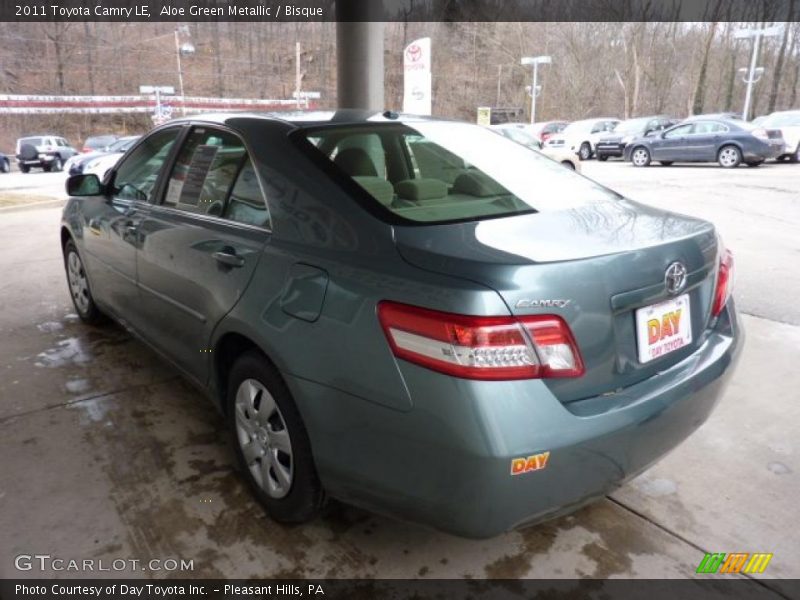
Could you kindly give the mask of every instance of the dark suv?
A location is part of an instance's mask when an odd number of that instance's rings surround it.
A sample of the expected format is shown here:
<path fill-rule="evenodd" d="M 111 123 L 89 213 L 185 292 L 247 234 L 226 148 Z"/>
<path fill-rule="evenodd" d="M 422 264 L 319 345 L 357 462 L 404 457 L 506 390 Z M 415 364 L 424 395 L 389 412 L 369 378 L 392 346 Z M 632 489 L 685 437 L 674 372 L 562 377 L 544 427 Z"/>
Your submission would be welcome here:
<path fill-rule="evenodd" d="M 662 115 L 628 119 L 618 124 L 612 133 L 602 137 L 597 143 L 595 149 L 597 160 L 604 161 L 611 157 L 623 157 L 625 148 L 632 140 L 655 132 L 659 132 L 677 123 L 677 119 Z"/>
<path fill-rule="evenodd" d="M 16 157 L 21 172 L 28 173 L 32 167 L 41 168 L 45 171 L 61 171 L 65 162 L 71 157 L 78 153 L 63 137 L 52 135 L 41 135 L 21 138 L 17 140 L 16 151 Z"/>

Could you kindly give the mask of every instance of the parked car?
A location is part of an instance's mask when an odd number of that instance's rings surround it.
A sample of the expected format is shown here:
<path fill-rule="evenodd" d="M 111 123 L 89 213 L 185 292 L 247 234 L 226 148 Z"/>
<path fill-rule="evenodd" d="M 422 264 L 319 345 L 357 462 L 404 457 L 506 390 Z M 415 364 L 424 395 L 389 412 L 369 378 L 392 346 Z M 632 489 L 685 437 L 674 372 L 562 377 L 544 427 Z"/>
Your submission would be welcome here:
<path fill-rule="evenodd" d="M 544 122 L 538 122 L 527 126 L 528 132 L 532 134 L 543 144 L 553 135 L 561 133 L 570 123 L 566 121 L 548 121 Z"/>
<path fill-rule="evenodd" d="M 662 115 L 658 115 L 625 120 L 617 125 L 612 133 L 601 136 L 595 146 L 595 153 L 598 161 L 605 161 L 610 157 L 622 157 L 626 146 L 632 141 L 637 138 L 661 131 L 677 123 L 677 119 Z"/>
<path fill-rule="evenodd" d="M 233 447 L 244 477 L 274 520 L 297 523 L 313 518 L 327 496 L 469 537 L 484 537 L 570 511 L 607 493 L 653 464 L 701 425 L 713 410 L 730 376 L 742 342 L 732 291 L 733 260 L 709 222 L 636 203 L 478 125 L 383 113 L 344 111 L 301 115 L 297 121 L 267 116 L 232 114 L 173 120 L 151 131 L 124 156 L 103 183 L 92 173 L 69 178 L 60 234 L 70 295 L 81 319 L 96 324 L 103 314 L 119 319 L 205 391 L 227 418 Z"/>
<path fill-rule="evenodd" d="M 545 148 L 561 148 L 569 150 L 577 154 L 581 160 L 588 160 L 594 155 L 595 147 L 601 136 L 605 135 L 612 131 L 620 121 L 613 118 L 598 118 L 571 122 L 561 133 L 552 135 L 545 143 Z"/>
<path fill-rule="evenodd" d="M 87 153 L 101 151 L 107 151 L 110 146 L 119 139 L 119 136 L 112 134 L 102 134 L 104 135 L 89 136 L 85 141 L 81 151 L 83 153 Z"/>
<path fill-rule="evenodd" d="M 10 160 L 8 156 L 1 152 L 0 153 L 0 172 L 5 173 L 9 173 L 11 169 L 11 165 Z"/>
<path fill-rule="evenodd" d="M 138 140 L 140 136 L 127 136 L 118 139 L 102 151 L 98 151 L 78 154 L 69 159 L 63 168 L 71 175 L 81 174 L 87 171 L 87 167 L 92 164 L 99 165 L 103 164 L 112 166 L 120 156 Z M 99 169 L 95 168 L 90 172 L 94 172 L 102 179 Z M 106 157 L 111 157 L 98 164 L 97 161 Z"/>
<path fill-rule="evenodd" d="M 491 125 L 491 128 L 508 138 L 529 148 L 542 153 L 566 167 L 577 171 L 581 170 L 580 163 L 577 159 L 577 155 L 564 149 L 554 148 L 544 148 L 541 142 L 525 129 L 516 126 L 516 124 Z"/>
<path fill-rule="evenodd" d="M 103 179 L 107 171 L 111 169 L 124 154 L 129 149 L 139 140 L 141 136 L 128 136 L 121 138 L 109 147 L 107 152 L 98 154 L 93 156 L 84 163 L 83 172 L 96 174 L 99 179 Z"/>
<path fill-rule="evenodd" d="M 788 160 L 794 163 L 800 162 L 800 110 L 793 110 L 791 111 L 785 111 L 775 112 L 766 117 L 761 123 L 764 128 L 780 130 L 785 142 L 785 152 L 777 157 L 778 161 Z"/>
<path fill-rule="evenodd" d="M 655 136 L 641 137 L 633 141 L 626 147 L 624 159 L 638 167 L 649 166 L 654 159 L 667 167 L 675 162 L 718 162 L 720 166 L 727 168 L 738 167 L 742 162 L 752 167 L 758 166 L 766 160 L 783 154 L 785 145 L 780 130 L 759 128 L 743 121 L 700 119 L 689 119 Z"/>
<path fill-rule="evenodd" d="M 31 168 L 41 168 L 45 171 L 61 171 L 65 162 L 78 152 L 62 137 L 47 134 L 38 136 L 31 136 L 18 139 L 16 145 L 16 157 L 21 172 L 28 173 Z"/>

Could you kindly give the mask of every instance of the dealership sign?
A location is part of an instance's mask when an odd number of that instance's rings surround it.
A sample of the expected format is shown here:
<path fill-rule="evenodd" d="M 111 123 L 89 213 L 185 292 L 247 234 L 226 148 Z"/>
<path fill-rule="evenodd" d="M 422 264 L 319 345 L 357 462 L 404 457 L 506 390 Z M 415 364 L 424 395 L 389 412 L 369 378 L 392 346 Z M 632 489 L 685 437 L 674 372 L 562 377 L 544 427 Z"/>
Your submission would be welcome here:
<path fill-rule="evenodd" d="M 404 50 L 404 89 L 403 112 L 424 115 L 431 115 L 431 38 L 421 38 L 410 43 Z"/>

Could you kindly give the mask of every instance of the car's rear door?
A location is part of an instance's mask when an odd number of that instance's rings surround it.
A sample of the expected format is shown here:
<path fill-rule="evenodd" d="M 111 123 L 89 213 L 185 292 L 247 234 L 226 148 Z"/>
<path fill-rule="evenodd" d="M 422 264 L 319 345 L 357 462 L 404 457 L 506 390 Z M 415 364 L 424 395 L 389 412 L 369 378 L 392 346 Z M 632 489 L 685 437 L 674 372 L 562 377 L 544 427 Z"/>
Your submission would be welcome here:
<path fill-rule="evenodd" d="M 205 380 L 209 355 L 208 342 L 215 326 L 236 303 L 247 286 L 270 234 L 270 220 L 265 198 L 250 155 L 241 139 L 235 133 L 219 127 L 196 124 L 188 134 L 170 171 L 161 202 L 154 205 L 140 229 L 141 246 L 137 264 L 139 286 L 146 318 L 142 330 L 145 337 L 169 356 L 189 374 L 201 381 Z"/>
<path fill-rule="evenodd" d="M 116 169 L 109 184 L 108 195 L 86 198 L 81 203 L 84 221 L 83 246 L 93 287 L 93 294 L 103 303 L 109 306 L 119 318 L 136 326 L 140 318 L 139 294 L 136 288 L 136 254 L 138 243 L 138 229 L 156 192 L 160 173 L 182 131 L 182 127 L 171 127 L 154 133 L 141 143 Z"/>

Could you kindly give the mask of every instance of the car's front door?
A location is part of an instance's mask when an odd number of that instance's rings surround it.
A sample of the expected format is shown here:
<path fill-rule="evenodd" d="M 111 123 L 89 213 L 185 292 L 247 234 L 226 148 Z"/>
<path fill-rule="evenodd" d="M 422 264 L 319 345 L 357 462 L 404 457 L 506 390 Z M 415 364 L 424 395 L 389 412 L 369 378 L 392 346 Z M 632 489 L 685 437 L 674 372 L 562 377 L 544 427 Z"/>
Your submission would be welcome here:
<path fill-rule="evenodd" d="M 270 220 L 265 198 L 252 161 L 241 139 L 233 133 L 219 128 L 200 125 L 193 127 L 182 146 L 166 183 L 161 201 L 153 206 L 140 228 L 141 249 L 138 255 L 138 281 L 146 318 L 142 330 L 144 336 L 168 355 L 190 375 L 202 382 L 206 379 L 210 357 L 208 344 L 215 326 L 233 307 L 247 286 L 270 234 Z"/>
<path fill-rule="evenodd" d="M 160 171 L 168 157 L 182 128 L 172 127 L 152 134 L 118 165 L 109 183 L 108 196 L 88 198 L 83 201 L 84 225 L 84 246 L 93 288 L 93 293 L 102 304 L 106 304 L 121 320 L 136 324 L 140 305 L 136 282 L 136 256 L 138 241 L 138 229 L 148 209 L 148 203 L 154 196 Z"/>
<path fill-rule="evenodd" d="M 693 129 L 694 125 L 690 123 L 688 124 L 680 125 L 666 131 L 652 142 L 652 158 L 656 160 L 673 161 L 688 160 L 686 155 L 689 135 Z"/>

